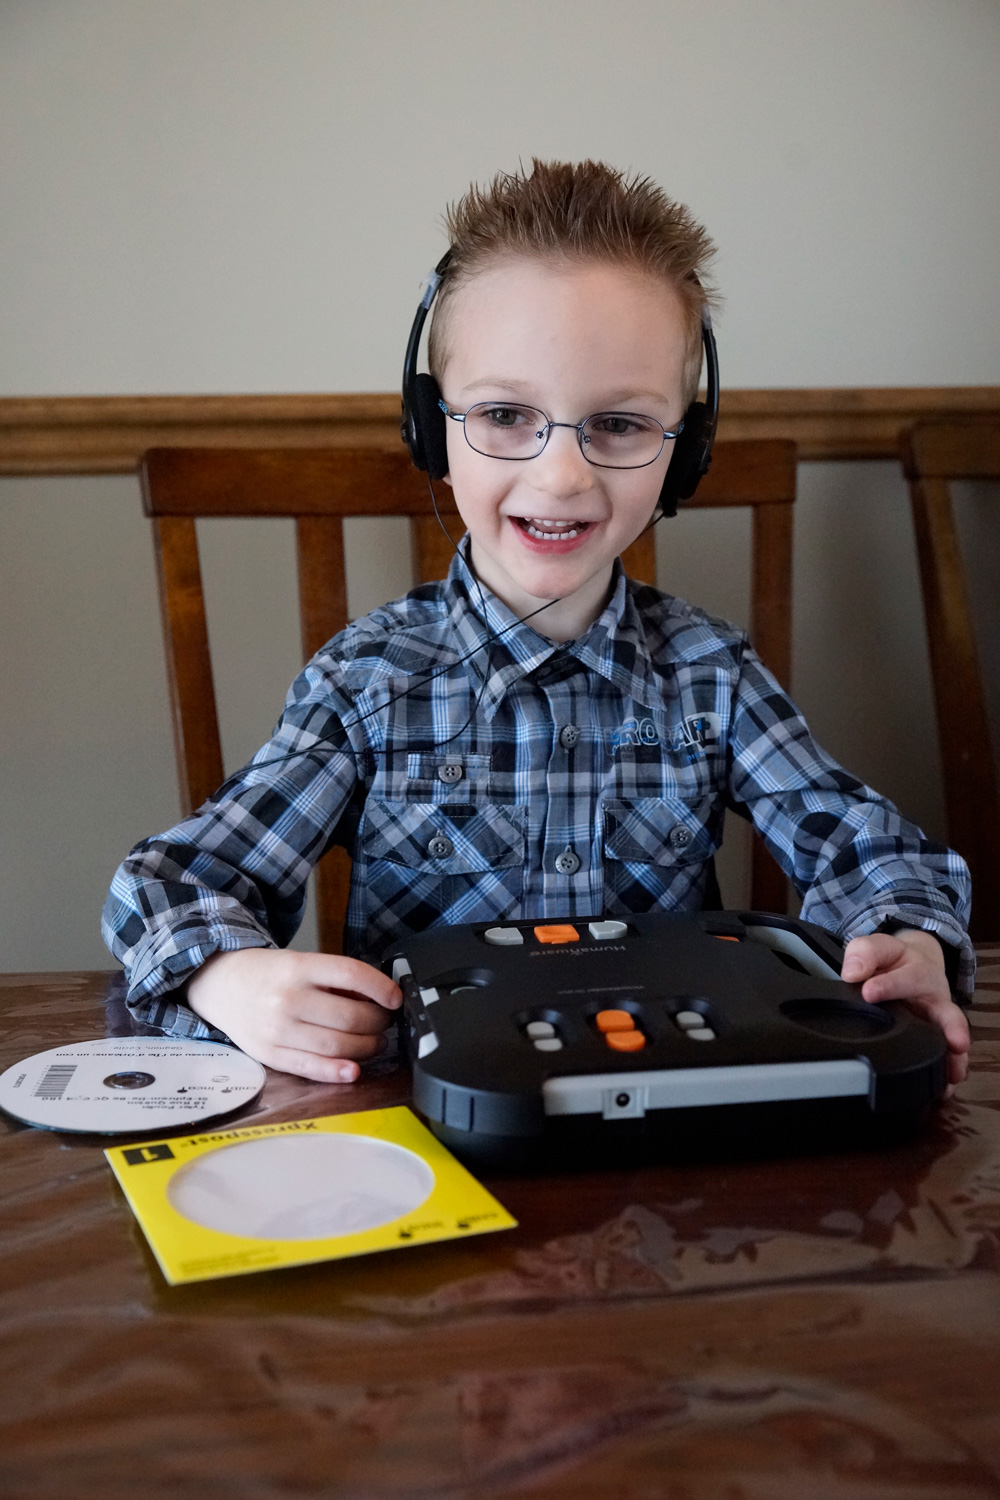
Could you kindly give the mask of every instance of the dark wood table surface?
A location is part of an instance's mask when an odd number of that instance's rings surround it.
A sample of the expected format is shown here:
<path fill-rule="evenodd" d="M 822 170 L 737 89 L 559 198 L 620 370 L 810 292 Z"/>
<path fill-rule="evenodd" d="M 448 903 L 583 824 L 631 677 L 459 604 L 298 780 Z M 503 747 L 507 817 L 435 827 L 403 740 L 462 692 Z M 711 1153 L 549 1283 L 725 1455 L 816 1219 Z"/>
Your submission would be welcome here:
<path fill-rule="evenodd" d="M 0 1361 L 0 1492 L 6 1500 L 145 1497 L 401 1500 L 520 1495 L 589 1500 L 982 1500 L 1000 1495 L 1000 945 L 982 948 L 971 1077 L 916 1140 L 875 1150 L 484 1180 L 521 1223 L 512 1232 L 352 1260 L 172 1288 L 164 1280 L 102 1155 L 106 1139 L 35 1131 L 0 1116 Z M 60 1042 L 97 1036 L 121 1026 L 121 1009 L 107 1003 L 108 974 L 0 976 L 0 1068 Z M 353 1086 L 316 1086 L 277 1074 L 239 1123 L 286 1120 L 406 1101 L 409 1079 L 400 1070 Z"/>

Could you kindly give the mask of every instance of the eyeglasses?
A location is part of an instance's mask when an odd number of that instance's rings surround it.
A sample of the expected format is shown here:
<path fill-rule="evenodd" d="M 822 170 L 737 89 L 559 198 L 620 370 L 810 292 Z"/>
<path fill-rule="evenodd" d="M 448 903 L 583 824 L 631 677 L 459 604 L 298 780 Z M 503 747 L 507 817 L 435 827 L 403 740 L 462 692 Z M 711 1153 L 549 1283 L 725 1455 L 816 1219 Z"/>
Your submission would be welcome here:
<path fill-rule="evenodd" d="M 683 420 L 670 430 L 654 419 L 637 413 L 616 411 L 595 413 L 579 424 L 553 422 L 539 409 L 512 403 L 487 402 L 476 404 L 463 413 L 453 410 L 441 399 L 438 404 L 447 418 L 463 424 L 466 441 L 473 450 L 485 456 L 512 461 L 533 459 L 543 452 L 553 427 L 566 427 L 577 433 L 580 450 L 587 462 L 599 467 L 628 469 L 647 466 L 657 459 L 666 440 L 676 438 L 684 428 Z"/>

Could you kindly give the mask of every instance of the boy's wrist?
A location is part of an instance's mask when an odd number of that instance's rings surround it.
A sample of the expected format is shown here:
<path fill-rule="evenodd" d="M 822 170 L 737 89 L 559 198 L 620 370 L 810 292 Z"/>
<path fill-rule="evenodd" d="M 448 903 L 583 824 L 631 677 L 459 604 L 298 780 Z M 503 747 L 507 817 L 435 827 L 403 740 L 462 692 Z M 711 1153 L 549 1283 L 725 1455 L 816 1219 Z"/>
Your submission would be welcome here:
<path fill-rule="evenodd" d="M 969 1002 L 969 998 L 958 991 L 958 974 L 961 955 L 959 950 L 944 938 L 936 930 L 897 918 L 887 917 L 873 931 L 894 936 L 906 932 L 919 932 L 935 940 L 942 953 L 946 978 L 953 997 L 958 1004 L 966 1006 Z"/>

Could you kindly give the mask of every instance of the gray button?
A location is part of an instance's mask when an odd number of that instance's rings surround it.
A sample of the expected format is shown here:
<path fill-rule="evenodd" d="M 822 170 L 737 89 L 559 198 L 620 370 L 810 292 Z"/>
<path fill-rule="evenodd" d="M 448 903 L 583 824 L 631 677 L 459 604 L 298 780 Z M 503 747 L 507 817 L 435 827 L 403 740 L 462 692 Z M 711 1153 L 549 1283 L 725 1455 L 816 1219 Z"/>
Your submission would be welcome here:
<path fill-rule="evenodd" d="M 484 937 L 486 943 L 497 946 L 514 946 L 523 944 L 523 935 L 517 927 L 494 927 L 486 930 Z"/>
<path fill-rule="evenodd" d="M 676 825 L 670 831 L 668 837 L 669 844 L 675 850 L 682 850 L 687 848 L 693 840 L 693 835 L 690 829 L 682 825 Z"/>
<path fill-rule="evenodd" d="M 554 863 L 556 871 L 562 875 L 570 876 L 578 872 L 581 866 L 581 859 L 569 845 L 565 850 L 556 856 Z"/>
<path fill-rule="evenodd" d="M 588 923 L 589 931 L 594 940 L 603 941 L 617 939 L 623 937 L 627 934 L 627 923 L 616 920 L 604 920 Z"/>
<path fill-rule="evenodd" d="M 575 725 L 570 724 L 563 727 L 559 735 L 559 742 L 562 748 L 569 750 L 574 748 L 579 742 L 581 738 L 581 730 Z"/>
<path fill-rule="evenodd" d="M 427 854 L 434 859 L 446 859 L 454 853 L 454 846 L 451 840 L 444 835 L 438 834 L 431 838 L 427 847 Z"/>
<path fill-rule="evenodd" d="M 464 774 L 464 767 L 458 763 L 443 763 L 437 767 L 437 776 L 440 781 L 446 784 L 455 784 L 461 780 Z"/>
<path fill-rule="evenodd" d="M 692 1028 L 684 1033 L 689 1038 L 701 1042 L 715 1039 L 715 1032 L 710 1027 Z"/>
<path fill-rule="evenodd" d="M 679 1028 L 686 1030 L 701 1028 L 705 1025 L 705 1017 L 700 1013 L 693 1010 L 684 1010 L 675 1014 L 674 1021 Z"/>
<path fill-rule="evenodd" d="M 562 1040 L 556 1037 L 550 1038 L 542 1038 L 535 1040 L 533 1044 L 537 1051 L 552 1052 L 562 1049 L 563 1045 Z"/>
<path fill-rule="evenodd" d="M 543 1038 L 550 1038 L 556 1035 L 555 1027 L 552 1023 L 537 1020 L 527 1023 L 525 1030 L 528 1036 L 534 1039 Z"/>

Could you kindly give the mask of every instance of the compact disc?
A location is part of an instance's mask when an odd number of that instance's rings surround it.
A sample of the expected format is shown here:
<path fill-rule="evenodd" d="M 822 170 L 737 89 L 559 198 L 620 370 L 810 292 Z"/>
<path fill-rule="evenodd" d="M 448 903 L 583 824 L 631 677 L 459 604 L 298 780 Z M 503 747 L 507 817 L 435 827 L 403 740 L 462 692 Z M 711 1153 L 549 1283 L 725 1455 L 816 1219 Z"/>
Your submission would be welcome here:
<path fill-rule="evenodd" d="M 427 1162 L 413 1152 L 392 1142 L 347 1134 L 279 1135 L 242 1141 L 201 1155 L 182 1166 L 170 1180 L 166 1195 L 175 1211 L 202 1227 L 241 1237 L 273 1241 L 320 1239 L 369 1232 L 417 1210 L 433 1191 L 436 1177 Z"/>
<path fill-rule="evenodd" d="M 267 1076 L 261 1065 L 237 1049 L 220 1043 L 143 1036 L 113 1038 L 71 1043 L 32 1056 L 0 1074 L 0 1107 L 16 1118 L 35 1127 L 86 1133 L 131 1133 L 179 1127 L 229 1113 L 259 1096 Z"/>

